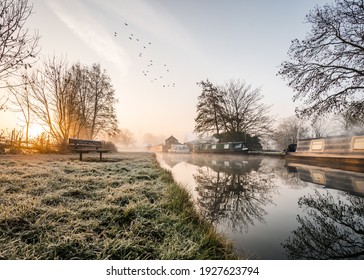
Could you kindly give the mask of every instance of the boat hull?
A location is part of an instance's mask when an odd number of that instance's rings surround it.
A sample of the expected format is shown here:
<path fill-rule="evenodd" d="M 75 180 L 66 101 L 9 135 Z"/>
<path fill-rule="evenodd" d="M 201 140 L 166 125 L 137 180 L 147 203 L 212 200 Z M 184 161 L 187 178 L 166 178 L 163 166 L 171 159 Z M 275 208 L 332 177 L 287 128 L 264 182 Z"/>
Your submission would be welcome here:
<path fill-rule="evenodd" d="M 319 166 L 330 167 L 353 171 L 364 172 L 364 136 L 353 136 L 351 137 L 342 136 L 338 137 L 331 137 L 299 140 L 297 144 L 297 148 L 295 152 L 287 152 L 285 156 L 287 162 L 305 163 L 307 164 Z"/>
<path fill-rule="evenodd" d="M 294 154 L 295 155 L 286 154 L 285 158 L 287 163 L 300 163 L 312 165 L 317 166 L 334 168 L 351 171 L 362 172 L 364 173 L 364 158 L 354 158 L 331 155 L 327 157 L 325 156 L 314 156 Z"/>

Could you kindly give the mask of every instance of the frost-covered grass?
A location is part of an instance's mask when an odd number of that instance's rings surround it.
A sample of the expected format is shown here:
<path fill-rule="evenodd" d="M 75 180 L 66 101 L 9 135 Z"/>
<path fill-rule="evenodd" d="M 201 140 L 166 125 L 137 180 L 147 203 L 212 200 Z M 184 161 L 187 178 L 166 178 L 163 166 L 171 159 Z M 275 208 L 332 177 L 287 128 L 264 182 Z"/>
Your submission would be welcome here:
<path fill-rule="evenodd" d="M 201 219 L 195 211 L 189 196 L 185 189 L 174 182 L 171 174 L 159 167 L 153 154 L 145 153 L 122 153 L 113 155 L 105 155 L 105 161 L 99 162 L 97 158 L 88 156 L 81 163 L 77 158 L 70 155 L 57 156 L 47 155 L 9 156 L 0 154 L 0 259 L 230 259 L 235 258 L 230 245 L 214 231 L 212 227 Z"/>

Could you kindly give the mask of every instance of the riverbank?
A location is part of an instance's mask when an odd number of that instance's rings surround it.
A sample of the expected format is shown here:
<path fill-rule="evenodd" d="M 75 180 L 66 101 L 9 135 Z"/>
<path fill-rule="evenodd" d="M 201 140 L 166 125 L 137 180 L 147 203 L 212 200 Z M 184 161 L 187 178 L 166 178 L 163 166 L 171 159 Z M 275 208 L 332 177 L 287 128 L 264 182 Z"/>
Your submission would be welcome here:
<path fill-rule="evenodd" d="M 106 156 L 103 162 L 99 162 L 97 156 L 88 155 L 81 163 L 77 156 L 67 155 L 21 155 L 17 156 L 7 155 L 0 156 L 0 259 L 149 259 L 235 259 L 231 247 L 222 237 L 215 232 L 211 225 L 202 220 L 195 210 L 188 193 L 185 189 L 174 182 L 171 173 L 159 167 L 154 155 L 150 153 L 120 153 Z"/>

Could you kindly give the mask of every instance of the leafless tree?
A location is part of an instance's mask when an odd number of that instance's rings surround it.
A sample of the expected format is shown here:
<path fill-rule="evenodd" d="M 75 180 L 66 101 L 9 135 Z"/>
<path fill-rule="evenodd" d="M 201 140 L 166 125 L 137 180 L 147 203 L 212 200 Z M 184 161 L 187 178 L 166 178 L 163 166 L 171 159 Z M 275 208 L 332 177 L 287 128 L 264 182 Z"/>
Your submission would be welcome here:
<path fill-rule="evenodd" d="M 302 119 L 295 116 L 291 116 L 281 120 L 278 126 L 272 135 L 278 149 L 282 149 L 287 148 L 288 144 L 296 143 L 300 139 L 306 138 L 310 136 L 309 132 L 310 128 L 305 120 Z"/>
<path fill-rule="evenodd" d="M 223 93 L 222 114 L 223 127 L 225 132 L 234 133 L 238 133 L 243 132 L 252 135 L 263 135 L 270 132 L 272 127 L 273 119 L 269 114 L 270 106 L 265 105 L 262 101 L 263 97 L 259 88 L 254 89 L 249 85 L 239 80 L 235 81 L 232 80 L 222 87 L 220 87 L 220 91 Z"/>
<path fill-rule="evenodd" d="M 317 6 L 306 15 L 306 21 L 312 25 L 311 31 L 304 40 L 294 39 L 288 52 L 290 60 L 282 62 L 279 74 L 288 81 L 288 85 L 295 90 L 294 100 L 305 100 L 305 107 L 298 110 L 300 114 L 308 116 L 319 116 L 326 113 L 347 111 L 354 119 L 364 119 L 364 71 L 363 67 L 364 59 L 364 0 L 336 0 L 335 3 Z"/>
<path fill-rule="evenodd" d="M 96 64 L 91 67 L 83 66 L 76 64 L 69 68 L 66 59 L 53 57 L 45 60 L 41 68 L 30 72 L 25 75 L 28 103 L 24 103 L 26 100 L 23 92 L 20 91 L 21 87 L 15 87 L 13 94 L 21 108 L 28 104 L 35 118 L 51 136 L 54 141 L 62 147 L 66 147 L 69 136 L 86 139 L 93 139 L 102 134 L 106 136 L 113 134 L 117 131 L 117 120 L 114 107 L 117 100 L 114 97 L 114 91 L 112 87 L 111 82 L 105 71 L 101 71 L 100 65 Z"/>
<path fill-rule="evenodd" d="M 27 84 L 30 86 L 31 92 L 31 108 L 37 119 L 45 128 L 56 142 L 63 147 L 66 146 L 68 138 L 71 136 L 71 129 L 77 113 L 77 105 L 75 93 L 72 89 L 71 77 L 67 67 L 67 63 L 65 58 L 58 59 L 54 57 L 44 61 L 42 69 L 34 71 L 29 75 Z"/>
<path fill-rule="evenodd" d="M 143 143 L 149 145 L 155 145 L 164 143 L 164 141 L 167 137 L 164 135 L 155 135 L 151 133 L 147 132 L 149 133 L 145 133 L 143 137 Z"/>
<path fill-rule="evenodd" d="M 206 81 L 202 81 L 196 84 L 202 87 L 202 93 L 198 98 L 197 111 L 197 115 L 195 119 L 195 127 L 194 131 L 201 136 L 208 133 L 220 135 L 219 134 L 222 124 L 221 120 L 223 99 L 222 92 L 208 80 Z"/>
<path fill-rule="evenodd" d="M 293 231 L 291 236 L 282 244 L 287 256 L 292 259 L 357 259 L 363 259 L 364 255 L 364 238 L 363 209 L 364 201 L 362 197 L 357 196 L 346 195 L 339 198 L 329 192 L 325 193 L 321 193 L 316 190 L 312 195 L 301 197 L 298 202 L 299 207 L 304 209 L 303 214 L 297 216 L 299 227 Z"/>
<path fill-rule="evenodd" d="M 17 74 L 19 69 L 31 67 L 35 61 L 34 59 L 39 51 L 38 45 L 39 37 L 37 33 L 31 35 L 25 25 L 26 21 L 32 13 L 33 6 L 28 3 L 28 0 L 2 0 L 0 3 L 0 81 L 4 82 L 10 77 L 15 74 Z M 3 84 L 0 84 L 0 88 L 7 86 Z"/>
<path fill-rule="evenodd" d="M 262 100 L 263 96 L 259 88 L 254 89 L 249 85 L 239 80 L 232 80 L 223 86 L 216 86 L 207 80 L 198 84 L 202 86 L 203 90 L 199 97 L 199 101 L 197 105 L 197 116 L 195 120 L 195 131 L 201 135 L 215 132 L 218 134 L 228 134 L 234 137 L 239 137 L 243 134 L 248 134 L 258 136 L 263 135 L 271 131 L 273 119 L 269 114 L 270 107 L 263 104 Z"/>
<path fill-rule="evenodd" d="M 101 70 L 100 64 L 93 64 L 90 70 L 90 94 L 89 99 L 92 105 L 90 118 L 89 129 L 89 138 L 93 139 L 102 133 L 110 135 L 114 133 L 117 129 L 117 119 L 115 109 L 115 104 L 117 103 L 117 99 L 115 97 L 115 92 L 111 83 L 111 79 L 107 74 L 105 70 Z"/>
<path fill-rule="evenodd" d="M 126 129 L 119 129 L 116 134 L 112 137 L 111 136 L 111 141 L 114 143 L 120 144 L 125 147 L 129 147 L 133 145 L 136 141 L 134 135 L 130 130 Z"/>
<path fill-rule="evenodd" d="M 364 133 L 364 119 L 362 118 L 358 119 L 354 117 L 348 112 L 343 112 L 343 113 L 336 116 L 337 119 L 340 127 L 343 132 L 349 134 Z"/>
<path fill-rule="evenodd" d="M 31 109 L 31 98 L 29 90 L 29 86 L 27 84 L 26 80 L 26 76 L 22 76 L 22 86 L 14 86 L 16 87 L 9 86 L 8 89 L 13 97 L 12 102 L 14 106 L 14 110 L 21 113 L 23 120 L 25 124 L 25 141 L 28 146 L 29 140 L 29 130 L 31 123 L 32 110 Z"/>

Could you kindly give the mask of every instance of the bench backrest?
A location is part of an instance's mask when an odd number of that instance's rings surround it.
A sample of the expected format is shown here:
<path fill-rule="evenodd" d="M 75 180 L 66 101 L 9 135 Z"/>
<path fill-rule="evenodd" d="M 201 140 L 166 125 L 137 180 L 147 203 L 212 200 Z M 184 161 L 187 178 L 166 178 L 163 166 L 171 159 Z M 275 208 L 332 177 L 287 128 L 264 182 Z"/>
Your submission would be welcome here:
<path fill-rule="evenodd" d="M 102 146 L 102 142 L 101 141 L 91 140 L 78 139 L 74 138 L 69 138 L 69 144 L 74 147 L 80 146 L 85 147 L 93 147 L 98 148 Z"/>

